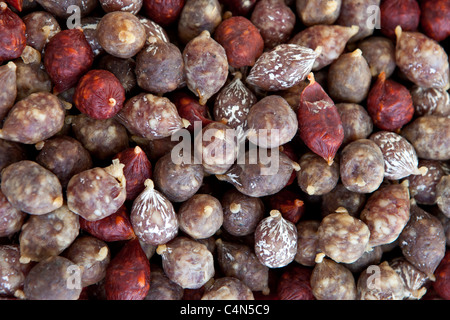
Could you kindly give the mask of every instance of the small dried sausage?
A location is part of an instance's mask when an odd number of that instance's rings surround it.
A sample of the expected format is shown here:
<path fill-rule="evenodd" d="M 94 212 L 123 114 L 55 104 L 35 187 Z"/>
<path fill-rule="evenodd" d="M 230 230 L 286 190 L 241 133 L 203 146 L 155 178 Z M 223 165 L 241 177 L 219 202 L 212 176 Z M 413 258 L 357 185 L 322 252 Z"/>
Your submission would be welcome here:
<path fill-rule="evenodd" d="M 340 156 L 340 173 L 341 181 L 347 189 L 354 192 L 365 193 L 370 193 L 378 189 L 384 179 L 385 165 L 382 151 L 381 150 L 376 143 L 368 139 L 359 139 L 346 145 L 343 149 Z"/>
<path fill-rule="evenodd" d="M 391 267 L 387 261 L 385 261 L 377 265 L 369 265 L 359 276 L 357 282 L 357 300 L 403 300 L 406 294 L 403 281 L 399 274 Z"/>
<path fill-rule="evenodd" d="M 4 122 L 3 127 L 0 131 L 0 138 L 25 144 L 35 144 L 53 136 L 63 128 L 65 117 L 65 109 L 62 103 L 57 96 L 48 92 L 40 92 L 31 94 L 26 98 L 17 102 L 9 112 Z"/>
<path fill-rule="evenodd" d="M 305 26 L 318 25 L 331 25 L 336 21 L 339 16 L 341 8 L 342 0 L 321 0 L 317 1 L 311 0 L 297 0 L 295 3 L 296 7 L 296 11 L 301 20 Z"/>
<path fill-rule="evenodd" d="M 144 183 L 145 187 L 144 191 L 141 192 L 133 202 L 130 214 L 130 220 L 134 231 L 138 238 L 144 243 L 156 246 L 162 244 L 164 244 L 173 239 L 177 236 L 179 227 L 179 221 L 172 203 L 162 194 L 158 191 L 154 189 L 154 185 L 152 179 L 147 179 Z"/>
<path fill-rule="evenodd" d="M 220 267 L 225 276 L 238 278 L 242 281 L 253 291 L 261 291 L 265 294 L 269 294 L 269 268 L 261 263 L 256 256 L 252 248 L 247 245 L 243 244 L 226 241 L 219 238 L 216 240 L 217 260 Z"/>
<path fill-rule="evenodd" d="M 310 281 L 313 295 L 318 300 L 355 300 L 357 291 L 356 290 L 356 285 L 354 276 L 345 266 L 330 259 L 325 259 L 320 263 L 316 264 L 312 272 Z"/>
<path fill-rule="evenodd" d="M 446 253 L 446 241 L 444 228 L 441 222 L 434 216 L 414 204 L 411 207 L 410 219 L 399 236 L 399 246 L 404 257 L 414 266 L 419 270 L 426 274 L 429 278 L 434 279 L 433 274 Z"/>
<path fill-rule="evenodd" d="M 159 245 L 156 252 L 161 256 L 163 269 L 168 278 L 185 289 L 199 289 L 211 279 L 215 273 L 213 254 L 207 249 L 206 245 L 186 237 L 180 236 L 164 245 Z"/>
<path fill-rule="evenodd" d="M 193 39 L 198 36 L 201 32 L 206 31 L 211 34 L 213 34 L 215 30 L 222 20 L 222 11 L 221 6 L 218 0 L 187 0 L 180 12 L 178 22 L 178 36 L 182 42 L 186 44 Z"/>
<path fill-rule="evenodd" d="M 130 133 L 150 140 L 168 137 L 185 126 L 185 124 L 178 113 L 175 105 L 167 97 L 161 97 L 148 93 L 139 93 L 127 101 L 122 109 L 118 113 L 116 118 L 121 124 L 127 128 Z"/>
<path fill-rule="evenodd" d="M 96 36 L 99 43 L 105 51 L 114 56 L 125 59 L 135 56 L 144 46 L 146 41 L 146 32 L 144 27 L 136 16 L 129 12 L 116 11 L 107 13 L 103 16 L 98 24 L 96 31 Z"/>
<path fill-rule="evenodd" d="M 69 136 L 58 136 L 45 141 L 36 158 L 36 162 L 54 173 L 58 178 L 63 188 L 65 188 L 72 176 L 92 167 L 92 159 L 90 153 L 84 148 L 80 142 Z"/>
<path fill-rule="evenodd" d="M 296 22 L 296 17 L 294 13 L 284 0 L 262 0 L 257 2 L 253 9 L 250 19 L 253 24 L 258 28 L 264 41 L 265 47 L 269 49 L 273 48 L 278 45 L 286 42 L 290 37 L 294 29 Z"/>
<path fill-rule="evenodd" d="M 154 182 L 157 187 L 170 201 L 177 202 L 182 202 L 186 201 L 194 195 L 200 188 L 203 182 L 204 176 L 204 171 L 202 165 L 182 160 L 180 163 L 175 163 L 172 159 L 172 153 L 168 153 L 157 160 L 154 171 Z"/>
<path fill-rule="evenodd" d="M 0 96 L 0 121 L 2 121 L 8 113 L 13 106 L 16 100 L 17 94 L 17 78 L 16 73 L 17 67 L 14 62 L 8 62 L 6 65 L 0 66 L 0 81 L 3 85 L 2 89 L 2 93 Z"/>
<path fill-rule="evenodd" d="M 1 190 L 11 204 L 17 209 L 31 214 L 38 215 L 46 214 L 60 208 L 63 204 L 63 198 L 62 187 L 57 177 L 50 171 L 33 161 L 26 160 L 13 163 L 4 169 L 1 174 Z"/>
<path fill-rule="evenodd" d="M 123 173 L 123 169 L 124 165 L 120 163 L 116 158 L 110 166 L 103 168 L 98 167 L 86 170 L 75 175 L 70 179 L 67 188 L 67 204 L 70 210 L 81 216 L 85 219 L 91 221 L 96 221 L 111 215 L 117 211 L 124 203 L 126 199 L 126 182 Z"/>
<path fill-rule="evenodd" d="M 370 195 L 363 210 L 360 215 L 360 219 L 367 224 L 370 230 L 370 236 L 369 245 L 372 247 L 391 243 L 396 240 L 410 219 L 410 199 L 408 187 L 404 184 L 395 184 L 383 186 Z"/>
<path fill-rule="evenodd" d="M 70 246 L 79 234 L 80 225 L 78 216 L 69 210 L 65 204 L 63 206 L 45 215 L 31 215 L 23 226 L 19 236 L 20 248 L 20 262 L 27 263 L 31 261 L 41 261 L 51 256 L 57 256 Z"/>
<path fill-rule="evenodd" d="M 328 193 L 335 188 L 339 180 L 339 161 L 335 161 L 330 165 L 320 156 L 312 152 L 307 152 L 300 157 L 299 164 L 301 169 L 297 173 L 297 181 L 302 191 L 310 195 L 323 195 Z"/>
<path fill-rule="evenodd" d="M 296 85 L 305 79 L 312 69 L 315 59 L 320 55 L 320 49 L 315 50 L 296 44 L 287 43 L 278 45 L 272 49 L 263 53 L 256 61 L 246 78 L 246 82 L 251 85 L 266 91 L 278 91 L 287 89 Z"/>
<path fill-rule="evenodd" d="M 447 90 L 450 84 L 449 65 L 448 56 L 443 47 L 434 40 L 419 32 L 414 32 L 402 31 L 401 27 L 397 25 L 395 32 L 397 37 L 395 54 L 397 66 L 410 81 L 419 86 L 428 88 L 432 87 Z"/>
<path fill-rule="evenodd" d="M 210 98 L 222 88 L 226 81 L 228 76 L 228 71 L 229 65 L 225 49 L 216 41 L 212 38 L 209 31 L 203 31 L 186 45 L 182 53 L 184 62 L 184 69 L 186 80 L 186 84 L 189 90 L 199 97 L 200 104 L 204 105 L 207 101 Z"/>
<path fill-rule="evenodd" d="M 176 90 L 184 81 L 184 61 L 180 49 L 172 43 L 161 40 L 157 37 L 148 37 L 146 47 L 137 54 L 135 72 L 138 86 L 146 91 L 161 95 Z"/>
<path fill-rule="evenodd" d="M 276 210 L 272 210 L 269 215 L 260 221 L 255 230 L 255 243 L 254 245 L 255 253 L 261 263 L 271 268 L 280 268 L 285 266 L 294 261 L 297 250 L 297 243 L 298 239 L 297 230 L 293 223 L 283 218 L 280 212 Z"/>
<path fill-rule="evenodd" d="M 221 204 L 223 209 L 223 229 L 232 235 L 239 236 L 244 236 L 252 234 L 255 230 L 258 223 L 264 216 L 264 203 L 260 198 L 247 196 L 234 188 L 232 188 L 224 194 L 221 200 Z"/>
<path fill-rule="evenodd" d="M 79 266 L 81 270 L 81 286 L 84 287 L 95 284 L 103 280 L 106 274 L 106 269 L 110 262 L 111 258 L 111 253 L 107 244 L 103 241 L 88 235 L 84 235 L 77 238 L 64 253 L 64 256 Z"/>
<path fill-rule="evenodd" d="M 350 38 L 358 32 L 359 28 L 355 26 L 325 25 L 320 24 L 312 26 L 306 28 L 295 35 L 290 39 L 288 43 L 296 44 L 316 50 L 320 47 L 320 53 L 315 60 L 313 64 L 312 71 L 317 71 L 325 68 L 335 61 L 343 53 Z"/>
<path fill-rule="evenodd" d="M 204 239 L 213 236 L 221 227 L 223 223 L 223 209 L 219 200 L 212 195 L 197 193 L 181 205 L 177 214 L 181 230 L 190 236 L 194 239 Z"/>
<path fill-rule="evenodd" d="M 417 118 L 402 129 L 401 133 L 414 147 L 419 158 L 431 160 L 446 160 L 450 159 L 450 139 L 447 138 L 450 136 L 450 118 L 445 117 L 433 116 L 424 116 Z"/>
<path fill-rule="evenodd" d="M 201 300 L 255 300 L 252 292 L 248 286 L 245 283 L 238 279 L 233 277 L 223 277 L 221 278 L 215 279 L 212 285 L 206 289 L 202 297 L 201 296 Z"/>
<path fill-rule="evenodd" d="M 24 292 L 26 300 L 78 300 L 81 294 L 82 288 L 73 283 L 73 272 L 76 266 L 73 262 L 68 259 L 61 256 L 51 256 L 35 265 L 26 276 L 24 286 Z M 52 283 L 51 287 L 48 283 Z"/>
<path fill-rule="evenodd" d="M 365 252 L 370 250 L 369 244 L 370 236 L 370 231 L 368 226 L 361 220 L 350 215 L 345 208 L 338 208 L 335 213 L 330 214 L 323 218 L 317 230 L 318 244 L 318 249 L 319 253 L 316 256 L 316 262 L 320 263 L 326 255 L 330 258 L 339 263 L 352 263 L 361 258 Z"/>

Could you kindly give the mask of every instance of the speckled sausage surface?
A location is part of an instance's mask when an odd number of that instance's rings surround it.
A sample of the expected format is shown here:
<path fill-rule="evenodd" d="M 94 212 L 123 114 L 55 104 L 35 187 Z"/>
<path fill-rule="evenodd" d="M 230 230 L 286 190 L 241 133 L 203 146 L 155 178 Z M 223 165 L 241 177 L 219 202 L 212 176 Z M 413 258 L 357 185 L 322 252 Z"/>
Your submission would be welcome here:
<path fill-rule="evenodd" d="M 168 35 L 165 29 L 160 25 L 154 21 L 144 16 L 137 14 L 136 16 L 138 17 L 141 23 L 144 27 L 146 31 L 147 39 L 153 36 L 157 37 L 163 41 L 166 42 L 170 42 L 169 36 Z"/>
<path fill-rule="evenodd" d="M 127 128 L 130 133 L 151 140 L 167 137 L 184 127 L 184 124 L 178 113 L 175 105 L 167 97 L 161 97 L 148 93 L 140 93 L 128 100 L 115 118 Z"/>
<path fill-rule="evenodd" d="M 367 61 L 371 71 L 372 77 L 378 76 L 381 72 L 385 72 L 387 79 L 393 74 L 396 67 L 395 52 L 395 46 L 392 40 L 384 37 L 372 36 L 361 41 L 357 44 L 358 48 L 362 51 L 363 56 Z"/>
<path fill-rule="evenodd" d="M 2 172 L 1 177 L 2 182 L 1 187 L 3 193 L 11 204 L 16 208 L 27 213 L 38 215 L 46 214 L 59 208 L 63 205 L 63 198 L 62 187 L 57 177 L 50 171 L 33 161 L 27 160 L 24 160 L 14 163 L 5 168 Z"/>
<path fill-rule="evenodd" d="M 81 216 L 85 219 L 91 221 L 99 220 L 108 216 L 114 213 L 124 204 L 126 197 L 126 181 L 123 175 L 123 165 L 117 160 L 113 160 L 113 164 L 104 168 L 97 167 L 83 171 L 73 176 L 70 180 L 67 186 L 67 204 L 70 210 Z"/>
<path fill-rule="evenodd" d="M 298 44 L 315 50 L 320 47 L 320 53 L 313 63 L 312 71 L 316 71 L 320 70 L 334 62 L 344 51 L 346 45 L 350 38 L 358 32 L 359 28 L 355 26 L 325 25 L 320 24 L 308 27 L 294 35 L 289 41 L 288 43 Z"/>
<path fill-rule="evenodd" d="M 252 234 L 260 220 L 264 217 L 264 209 L 265 207 L 263 202 L 260 198 L 247 196 L 234 188 L 224 193 L 221 202 L 223 210 L 223 228 L 229 233 L 236 236 L 243 236 Z"/>
<path fill-rule="evenodd" d="M 220 90 L 227 80 L 229 65 L 225 49 L 216 41 L 212 38 L 210 33 L 205 30 L 190 41 L 185 47 L 182 53 L 184 61 L 184 69 L 186 80 L 186 85 L 199 99 L 200 104 L 204 104 L 216 93 Z"/>
<path fill-rule="evenodd" d="M 100 0 L 100 5 L 105 12 L 119 11 L 128 12 L 129 12 L 135 15 L 139 12 L 143 5 L 143 0 Z"/>
<path fill-rule="evenodd" d="M 27 97 L 17 102 L 12 108 L 5 119 L 2 129 L 0 129 L 0 137 L 7 140 L 14 141 L 26 144 L 34 144 L 49 138 L 61 130 L 64 124 L 65 110 L 61 102 L 58 97 L 48 92 L 40 92 L 31 94 Z"/>
<path fill-rule="evenodd" d="M 183 288 L 169 279 L 165 274 L 162 268 L 158 265 L 151 264 L 151 275 L 150 288 L 148 293 L 144 300 L 153 300 L 157 301 L 164 300 L 180 300 L 183 298 L 184 290 Z"/>
<path fill-rule="evenodd" d="M 24 292 L 26 300 L 77 300 L 80 296 L 82 289 L 71 282 L 70 279 L 76 266 L 73 262 L 66 258 L 59 256 L 52 256 L 40 262 L 31 269 L 25 279 L 24 288 Z M 72 286 L 67 286 L 68 282 L 72 284 Z M 47 285 L 50 283 L 54 284 L 51 286 Z"/>
<path fill-rule="evenodd" d="M 25 213 L 13 207 L 11 204 L 0 190 L 0 237 L 8 237 L 13 235 L 17 232 L 20 231 L 28 215 Z"/>
<path fill-rule="evenodd" d="M 168 276 L 170 280 L 176 283 L 185 289 L 197 289 L 201 287 L 213 277 L 215 273 L 214 264 L 214 260 L 212 255 L 205 245 L 186 237 L 179 236 L 165 245 L 158 246 L 157 253 L 162 257 L 162 266 L 166 275 Z"/>
<path fill-rule="evenodd" d="M 8 62 L 6 65 L 0 66 L 0 82 L 4 84 L 3 90 L 0 95 L 0 120 L 3 120 L 13 106 L 15 102 L 17 95 L 17 82 L 16 84 L 17 78 L 16 73 L 17 67 L 14 62 Z"/>
<path fill-rule="evenodd" d="M 148 37 L 146 47 L 138 53 L 136 57 L 136 66 L 135 71 L 138 85 L 147 92 L 151 92 L 157 94 L 162 94 L 173 91 L 179 87 L 184 80 L 184 61 L 180 49 L 175 45 L 169 42 L 165 42 L 156 37 Z"/>
<path fill-rule="evenodd" d="M 253 291 L 261 291 L 264 293 L 268 293 L 269 289 L 269 268 L 261 263 L 256 256 L 252 248 L 247 245 L 223 240 L 219 238 L 216 242 L 216 248 L 218 255 L 217 260 L 222 272 L 229 277 L 236 277 L 242 281 Z"/>
<path fill-rule="evenodd" d="M 328 25 L 332 24 L 336 21 L 339 16 L 341 10 L 342 0 L 321 0 L 317 1 L 311 0 L 295 0 L 296 10 L 297 13 L 304 25 L 308 26 L 315 25 Z"/>
<path fill-rule="evenodd" d="M 434 40 L 429 38 L 423 34 L 418 32 L 412 32 L 402 31 L 400 25 L 396 29 L 397 40 L 395 53 L 397 66 L 405 75 L 410 81 L 417 85 L 428 88 L 439 88 L 445 90 L 449 88 L 449 67 L 448 56 L 442 46 Z"/>
<path fill-rule="evenodd" d="M 218 0 L 187 0 L 181 11 L 178 22 L 178 35 L 181 41 L 186 44 L 205 30 L 212 34 L 215 30 L 222 20 L 222 12 L 221 5 Z"/>
<path fill-rule="evenodd" d="M 360 139 L 368 138 L 373 130 L 373 122 L 370 116 L 367 111 L 363 106 L 359 104 L 349 103 L 337 103 L 336 107 L 339 113 L 344 131 L 344 139 L 341 145 L 345 145 L 352 141 Z"/>
<path fill-rule="evenodd" d="M 70 211 L 65 204 L 56 210 L 44 215 L 31 215 L 22 228 L 19 237 L 21 255 L 19 260 L 23 263 L 27 263 L 31 261 L 41 261 L 51 256 L 56 256 L 60 254 L 69 247 L 79 234 L 80 225 L 78 215 Z"/>
<path fill-rule="evenodd" d="M 15 244 L 8 245 L 0 245 L 0 276 L 2 280 L 0 287 L 0 294 L 7 297 L 23 298 L 23 287 L 26 277 L 28 273 L 31 268 L 31 264 L 26 264 L 20 263 L 20 250 L 19 245 Z"/>
<path fill-rule="evenodd" d="M 133 202 L 132 208 L 130 214 L 130 220 L 134 231 L 137 236 L 142 242 L 156 246 L 162 244 L 164 244 L 176 237 L 179 229 L 179 221 L 172 203 L 162 194 L 157 190 L 154 189 L 154 185 L 152 180 L 148 179 L 144 183 L 146 187 Z"/>
<path fill-rule="evenodd" d="M 370 139 L 379 145 L 381 151 L 382 151 L 385 163 L 385 176 L 387 179 L 396 180 L 402 179 L 410 175 L 423 175 L 427 173 L 426 167 L 419 168 L 419 160 L 413 146 L 402 136 L 393 132 L 385 131 L 378 131 L 370 136 Z"/>
<path fill-rule="evenodd" d="M 27 45 L 31 46 L 40 52 L 42 52 L 46 44 L 50 38 L 61 30 L 61 28 L 56 18 L 50 13 L 46 11 L 36 11 L 30 13 L 23 17 L 23 21 L 26 25 L 26 29 Z"/>
<path fill-rule="evenodd" d="M 237 132 L 227 125 L 220 122 L 212 122 L 203 127 L 202 131 L 194 137 L 194 155 L 196 163 L 201 163 L 206 173 L 213 174 L 223 174 L 234 165 L 237 155 L 238 147 Z"/>
<path fill-rule="evenodd" d="M 389 265 L 398 273 L 403 281 L 406 293 L 406 297 L 408 300 L 415 299 L 421 299 L 427 291 L 426 286 L 429 279 L 428 279 L 427 275 L 418 269 L 405 258 L 403 257 L 398 257 L 389 262 Z"/>
<path fill-rule="evenodd" d="M 298 239 L 297 230 L 293 223 L 283 218 L 280 212 L 276 210 L 272 210 L 269 215 L 260 221 L 255 231 L 255 246 L 254 244 L 255 253 L 261 263 L 271 268 L 279 268 L 287 265 L 294 260 L 297 250 L 297 243 Z"/>
<path fill-rule="evenodd" d="M 339 181 L 335 188 L 328 193 L 322 196 L 321 209 L 321 213 L 323 217 L 333 212 L 340 207 L 344 207 L 348 211 L 350 215 L 358 217 L 360 213 L 363 208 L 366 201 L 366 194 L 352 191 L 349 190 Z"/>
<path fill-rule="evenodd" d="M 450 116 L 450 96 L 448 92 L 444 90 L 435 88 L 426 88 L 414 85 L 410 90 L 415 110 L 415 114 L 418 116 L 430 115 L 443 116 Z"/>
<path fill-rule="evenodd" d="M 93 11 L 97 6 L 98 2 L 94 0 L 63 0 L 59 1 L 45 0 L 37 0 L 35 1 L 47 11 L 51 13 L 56 17 L 62 19 L 66 19 L 74 12 L 71 10 L 69 10 L 70 6 L 74 5 L 80 8 L 80 14 L 82 17 L 87 15 Z"/>
<path fill-rule="evenodd" d="M 410 219 L 410 197 L 407 185 L 403 184 L 393 184 L 380 187 L 379 189 L 370 195 L 360 216 L 361 220 L 367 224 L 370 230 L 370 235 L 369 246 L 374 246 L 392 243 L 396 240 Z"/>
<path fill-rule="evenodd" d="M 442 162 L 437 160 L 429 160 L 419 159 L 419 167 L 423 167 L 427 169 L 427 172 L 423 175 L 411 175 L 407 177 L 409 185 L 409 190 L 412 198 L 419 204 L 428 205 L 432 205 L 436 203 L 436 187 L 440 180 L 445 174 L 442 166 Z"/>
<path fill-rule="evenodd" d="M 373 34 L 376 27 L 376 23 L 374 15 L 379 10 L 380 0 L 342 0 L 341 8 L 339 16 L 335 24 L 346 26 L 351 26 L 355 25 L 359 27 L 358 32 L 348 41 L 352 43 L 365 38 Z"/>
<path fill-rule="evenodd" d="M 201 187 L 205 175 L 203 167 L 201 164 L 197 164 L 187 161 L 183 161 L 182 158 L 180 163 L 175 163 L 172 158 L 172 153 L 169 153 L 159 158 L 155 165 L 154 172 L 154 182 L 157 187 L 170 201 L 177 202 L 184 202 L 193 196 Z"/>
<path fill-rule="evenodd" d="M 213 286 L 208 287 L 200 300 L 255 300 L 253 294 L 253 293 L 250 289 L 245 283 L 238 279 L 233 277 L 223 277 L 214 280 Z"/>
<path fill-rule="evenodd" d="M 360 274 L 357 280 L 357 300 L 402 300 L 405 296 L 405 287 L 402 279 L 398 273 L 391 267 L 387 261 L 385 261 L 377 265 L 370 265 Z"/>
<path fill-rule="evenodd" d="M 247 137 L 250 142 L 263 148 L 275 148 L 287 143 L 293 139 L 297 133 L 298 129 L 298 121 L 295 113 L 285 99 L 278 95 L 270 95 L 263 98 L 253 105 L 247 116 L 247 123 L 249 131 Z"/>
<path fill-rule="evenodd" d="M 103 280 L 106 274 L 106 269 L 111 259 L 111 253 L 107 243 L 92 236 L 87 235 L 83 235 L 75 239 L 73 242 L 64 254 L 64 256 L 79 266 L 82 271 L 81 274 L 81 286 L 84 287 L 97 283 L 102 280 Z"/>
<path fill-rule="evenodd" d="M 370 89 L 372 77 L 370 69 L 366 59 L 362 56 L 362 52 L 359 48 L 354 51 L 340 55 L 338 59 L 331 64 L 328 73 L 327 86 L 330 97 L 337 102 L 360 103 L 367 97 Z"/>
<path fill-rule="evenodd" d="M 118 122 L 115 118 L 100 120 L 93 119 L 84 114 L 78 114 L 78 115 L 66 117 L 65 122 L 69 124 L 74 136 L 93 157 L 103 160 L 113 156 L 129 146 L 128 132 L 125 127 Z"/>
<path fill-rule="evenodd" d="M 350 143 L 342 150 L 340 160 L 340 174 L 341 180 L 345 187 L 354 192 L 365 193 L 370 193 L 378 189 L 384 178 L 385 167 L 383 155 L 380 149 L 376 143 L 368 139 L 360 139 Z"/>
<path fill-rule="evenodd" d="M 224 86 L 217 95 L 214 103 L 213 114 L 215 121 L 223 121 L 232 128 L 239 129 L 237 128 L 247 129 L 247 120 L 248 114 L 251 108 L 258 100 L 254 93 L 246 86 L 242 79 L 242 73 L 236 73 L 232 81 Z"/>
<path fill-rule="evenodd" d="M 442 177 L 439 182 L 436 186 L 436 201 L 437 205 L 440 209 L 446 216 L 450 218 L 450 175 L 445 175 L 447 176 Z"/>
<path fill-rule="evenodd" d="M 402 251 L 403 255 L 410 263 L 429 277 L 434 278 L 433 274 L 436 269 L 443 258 L 446 250 L 446 241 L 444 228 L 441 222 L 435 217 L 416 205 L 411 205 L 411 217 L 399 237 L 399 245 Z"/>
<path fill-rule="evenodd" d="M 297 163 L 291 160 L 288 156 L 281 152 L 275 158 L 272 163 L 267 163 L 265 157 L 271 158 L 273 152 L 269 149 L 266 154 L 259 155 L 248 151 L 245 154 L 245 159 L 241 162 L 232 165 L 230 169 L 224 174 L 215 176 L 220 180 L 228 182 L 235 186 L 237 190 L 249 196 L 258 197 L 271 195 L 280 191 L 288 182 L 294 170 L 298 171 L 300 167 Z M 273 151 L 278 153 L 278 150 Z"/>
<path fill-rule="evenodd" d="M 402 129 L 401 133 L 414 147 L 419 158 L 431 160 L 445 160 L 450 159 L 450 139 L 447 138 L 450 136 L 450 118 L 437 116 L 422 116 L 410 123 Z"/>
<path fill-rule="evenodd" d="M 18 59 L 15 62 L 17 68 L 16 71 L 17 101 L 27 98 L 30 94 L 34 93 L 43 92 L 52 92 L 52 84 L 51 80 L 42 63 L 40 59 L 36 61 L 37 60 L 26 61 Z"/>
<path fill-rule="evenodd" d="M 95 58 L 96 57 L 106 52 L 100 44 L 97 38 L 96 31 L 99 23 L 101 19 L 100 17 L 85 17 L 80 20 L 80 26 L 83 31 L 83 33 L 94 54 Z"/>
<path fill-rule="evenodd" d="M 325 259 L 320 263 L 316 264 L 312 272 L 310 281 L 312 290 L 312 292 L 317 300 L 355 300 L 356 294 L 356 283 L 353 274 L 342 264 L 340 264 L 330 259 Z"/>
<path fill-rule="evenodd" d="M 96 31 L 96 38 L 103 49 L 107 52 L 117 57 L 126 59 L 134 56 L 142 49 L 146 41 L 146 32 L 144 27 L 136 16 L 129 12 L 115 11 L 105 14 L 98 24 Z"/>
<path fill-rule="evenodd" d="M 313 66 L 315 60 L 318 56 L 320 52 L 300 45 L 288 43 L 290 44 L 281 44 L 268 51 L 264 52 L 257 60 L 247 76 L 246 81 L 249 84 L 265 91 L 277 91 L 287 89 L 297 84 L 305 79 L 310 72 Z"/>
<path fill-rule="evenodd" d="M 297 252 L 295 257 L 295 261 L 302 265 L 309 267 L 313 267 L 316 263 L 315 260 L 316 256 L 319 251 L 318 246 L 318 229 L 320 225 L 320 220 L 303 220 L 296 223 L 298 237 L 298 241 Z"/>
<path fill-rule="evenodd" d="M 319 252 L 316 258 L 316 262 L 320 262 L 323 257 L 327 256 L 335 261 L 339 263 L 352 263 L 359 259 L 365 252 L 370 250 L 369 243 L 371 233 L 368 226 L 361 220 L 350 215 L 345 208 L 338 208 L 336 212 L 328 215 L 322 219 L 317 232 L 318 240 L 318 248 Z"/>
<path fill-rule="evenodd" d="M 206 194 L 197 193 L 181 205 L 177 213 L 178 218 L 181 230 L 190 236 L 194 239 L 204 239 L 213 236 L 221 227 L 223 223 L 223 209 L 219 200 L 213 196 Z"/>
<path fill-rule="evenodd" d="M 285 0 L 262 0 L 257 2 L 253 9 L 250 19 L 255 26 L 259 29 L 264 42 L 265 47 L 271 49 L 278 45 L 286 42 L 290 37 L 294 29 L 296 22 L 296 16 L 290 7 L 286 5 Z"/>
<path fill-rule="evenodd" d="M 104 54 L 99 60 L 98 67 L 105 70 L 109 71 L 114 74 L 121 83 L 126 93 L 133 92 L 131 91 L 137 87 L 137 81 L 135 71 L 136 63 L 134 57 L 126 59 L 119 58 L 109 54 Z"/>
<path fill-rule="evenodd" d="M 310 195 L 323 195 L 328 193 L 335 188 L 339 180 L 339 162 L 337 159 L 330 165 L 320 156 L 312 152 L 304 153 L 299 160 L 300 169 L 297 173 L 297 181 L 302 191 Z"/>
<path fill-rule="evenodd" d="M 80 142 L 69 136 L 61 136 L 59 137 L 54 137 L 45 141 L 43 146 L 36 158 L 36 162 L 54 173 L 58 178 L 64 188 L 66 187 L 71 177 L 76 174 L 88 169 L 92 168 L 92 159 L 90 153 L 84 148 Z"/>

